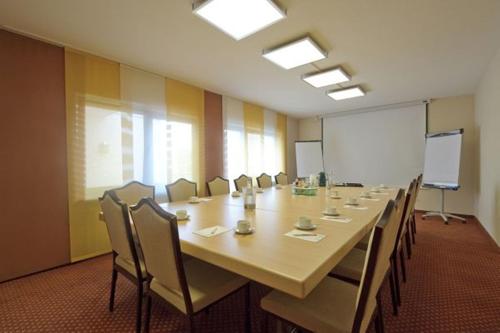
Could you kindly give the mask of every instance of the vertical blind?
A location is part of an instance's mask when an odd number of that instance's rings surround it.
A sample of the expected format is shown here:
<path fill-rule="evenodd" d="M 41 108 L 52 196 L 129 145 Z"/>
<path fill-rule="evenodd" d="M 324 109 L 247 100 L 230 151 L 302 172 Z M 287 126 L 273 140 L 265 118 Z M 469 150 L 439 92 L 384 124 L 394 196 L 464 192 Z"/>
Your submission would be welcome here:
<path fill-rule="evenodd" d="M 263 173 L 274 175 L 281 171 L 286 172 L 286 116 L 282 114 L 231 98 L 223 96 L 224 149 L 224 168 L 225 176 L 231 180 L 237 178 L 241 173 L 252 177 L 256 177 Z"/>
<path fill-rule="evenodd" d="M 156 199 L 161 202 L 166 200 L 165 185 L 182 177 L 197 183 L 200 195 L 205 195 L 205 154 L 210 154 L 210 147 L 205 147 L 205 111 L 204 90 L 178 81 L 166 78 L 98 57 L 66 48 L 66 89 L 69 208 L 71 254 L 72 262 L 111 251 L 105 225 L 98 219 L 100 208 L 97 200 L 106 190 L 121 186 L 133 179 L 156 186 Z M 226 176 L 232 179 L 243 173 L 256 177 L 263 172 L 273 175 L 286 170 L 286 116 L 255 105 L 223 97 L 224 145 L 224 164 Z"/>
<path fill-rule="evenodd" d="M 107 186 L 102 185 L 111 183 L 116 184 L 121 181 L 122 172 L 114 173 L 115 169 L 109 170 L 102 167 L 102 163 L 122 164 L 121 150 L 115 151 L 116 146 L 121 145 L 121 133 L 107 135 L 107 128 L 121 126 L 120 81 L 120 68 L 119 64 L 97 57 L 69 50 L 65 51 L 65 66 L 67 125 L 68 187 L 71 261 L 76 261 L 107 252 L 110 248 L 105 225 L 98 220 L 99 207 L 97 198 Z M 99 137 L 106 137 L 106 141 L 99 141 Z"/>
<path fill-rule="evenodd" d="M 67 126 L 69 181 L 69 209 L 71 254 L 72 262 L 108 252 L 110 248 L 104 223 L 98 220 L 99 211 L 98 198 L 106 190 L 121 186 L 133 179 L 156 186 L 157 201 L 166 201 L 165 185 L 183 177 L 200 184 L 204 184 L 204 130 L 203 123 L 204 94 L 202 89 L 100 58 L 68 49 L 66 55 Z M 204 195 L 204 186 L 200 186 L 200 194 Z"/>

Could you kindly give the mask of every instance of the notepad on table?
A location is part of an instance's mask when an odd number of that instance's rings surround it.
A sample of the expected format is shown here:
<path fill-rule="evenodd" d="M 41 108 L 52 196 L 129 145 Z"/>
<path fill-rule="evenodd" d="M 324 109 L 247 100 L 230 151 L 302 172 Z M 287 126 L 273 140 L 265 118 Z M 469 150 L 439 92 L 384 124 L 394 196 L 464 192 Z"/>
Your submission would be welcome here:
<path fill-rule="evenodd" d="M 369 208 L 365 206 L 360 206 L 348 205 L 344 205 L 344 208 L 352 209 L 357 210 L 366 210 Z"/>
<path fill-rule="evenodd" d="M 298 230 L 295 229 L 285 234 L 285 236 L 291 237 L 312 242 L 318 242 L 322 240 L 322 239 L 326 237 L 325 235 L 319 234 L 313 232 L 309 232 Z"/>
<path fill-rule="evenodd" d="M 352 219 L 348 217 L 336 216 L 338 217 L 332 216 L 323 216 L 321 219 L 323 220 L 336 222 L 343 223 L 348 223 L 352 221 Z"/>
<path fill-rule="evenodd" d="M 217 226 L 210 227 L 195 231 L 192 233 L 205 237 L 212 237 L 228 231 L 230 230 L 232 230 L 226 227 L 217 225 Z"/>

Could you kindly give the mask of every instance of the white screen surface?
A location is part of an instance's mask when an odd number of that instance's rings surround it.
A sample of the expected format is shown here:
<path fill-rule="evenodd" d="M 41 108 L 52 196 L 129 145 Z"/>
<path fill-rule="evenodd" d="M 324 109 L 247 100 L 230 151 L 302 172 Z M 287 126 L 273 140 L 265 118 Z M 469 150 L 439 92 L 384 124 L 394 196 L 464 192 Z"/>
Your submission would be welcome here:
<path fill-rule="evenodd" d="M 321 141 L 296 141 L 295 144 L 296 152 L 297 172 L 297 176 L 301 178 L 304 177 L 308 177 L 312 174 L 316 175 L 320 172 L 324 171 L 323 164 L 323 155 Z"/>
<path fill-rule="evenodd" d="M 426 142 L 423 184 L 441 187 L 448 187 L 455 188 L 459 186 L 459 171 L 461 150 L 462 138 L 462 132 L 457 132 L 456 134 L 444 135 L 435 135 L 427 137 Z"/>
<path fill-rule="evenodd" d="M 422 172 L 424 161 L 425 137 L 426 127 L 425 104 L 415 106 L 332 117 L 324 118 L 324 146 L 325 172 L 333 172 L 334 180 L 338 182 L 357 182 L 370 185 L 383 184 L 406 187 L 412 179 Z"/>

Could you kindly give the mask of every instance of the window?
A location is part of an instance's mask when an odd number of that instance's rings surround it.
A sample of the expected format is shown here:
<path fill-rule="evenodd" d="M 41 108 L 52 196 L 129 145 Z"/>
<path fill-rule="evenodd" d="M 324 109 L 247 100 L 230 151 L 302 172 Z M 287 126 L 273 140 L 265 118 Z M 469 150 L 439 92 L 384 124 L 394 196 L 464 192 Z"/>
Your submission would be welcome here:
<path fill-rule="evenodd" d="M 243 102 L 227 97 L 223 97 L 224 141 L 224 161 L 225 175 L 228 179 L 233 180 L 243 173 L 254 178 L 265 172 L 270 175 L 275 175 L 284 170 L 284 135 L 279 136 L 283 131 L 279 126 L 286 123 L 286 118 L 281 119 L 281 122 L 277 122 L 279 117 L 277 113 L 254 106 L 245 108 Z"/>
<path fill-rule="evenodd" d="M 193 125 L 187 122 L 175 121 L 167 121 L 164 115 L 145 112 L 144 108 L 134 109 L 132 114 L 103 105 L 90 104 L 85 107 L 85 155 L 85 198 L 90 199 L 98 197 L 107 189 L 120 186 L 131 180 L 136 180 L 156 186 L 156 191 L 160 198 L 165 194 L 165 185 L 179 178 L 193 179 Z"/>

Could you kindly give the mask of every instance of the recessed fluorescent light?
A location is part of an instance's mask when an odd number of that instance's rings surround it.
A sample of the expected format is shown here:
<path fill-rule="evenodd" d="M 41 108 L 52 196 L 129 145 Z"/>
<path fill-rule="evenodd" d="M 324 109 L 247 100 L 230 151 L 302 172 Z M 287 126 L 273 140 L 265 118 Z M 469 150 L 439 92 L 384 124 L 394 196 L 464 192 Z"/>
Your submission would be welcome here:
<path fill-rule="evenodd" d="M 289 69 L 323 59 L 327 57 L 327 52 L 323 51 L 310 37 L 305 37 L 300 39 L 279 47 L 264 51 L 263 56 L 267 59 L 284 68 L 285 69 Z"/>
<path fill-rule="evenodd" d="M 313 86 L 317 88 L 324 87 L 326 86 L 350 81 L 351 77 L 340 67 L 334 68 L 315 73 L 307 74 L 302 77 L 302 79 Z"/>
<path fill-rule="evenodd" d="M 208 0 L 198 5 L 193 5 L 193 12 L 232 37 L 237 40 L 244 38 L 286 17 L 285 12 L 278 7 L 272 0 Z"/>
<path fill-rule="evenodd" d="M 360 86 L 352 86 L 354 87 L 345 88 L 334 90 L 327 92 L 327 95 L 333 99 L 338 101 L 339 100 L 347 99 L 357 97 L 364 96 L 365 92 L 362 90 Z"/>

